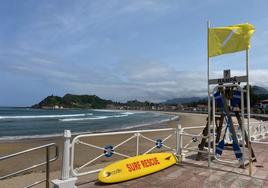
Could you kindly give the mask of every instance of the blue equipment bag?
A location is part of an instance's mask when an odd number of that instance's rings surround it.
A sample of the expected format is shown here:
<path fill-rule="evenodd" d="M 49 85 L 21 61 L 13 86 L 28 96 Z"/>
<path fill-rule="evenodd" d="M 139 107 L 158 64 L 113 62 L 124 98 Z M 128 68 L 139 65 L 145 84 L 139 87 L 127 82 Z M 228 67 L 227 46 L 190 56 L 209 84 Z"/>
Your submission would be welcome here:
<path fill-rule="evenodd" d="M 234 91 L 233 96 L 231 100 L 231 106 L 234 107 L 238 107 L 240 105 L 241 101 L 241 92 L 239 90 L 235 90 L 237 91 Z"/>
<path fill-rule="evenodd" d="M 224 105 L 222 99 L 221 94 L 218 90 L 214 95 L 215 100 L 217 105 L 222 108 L 223 108 Z"/>

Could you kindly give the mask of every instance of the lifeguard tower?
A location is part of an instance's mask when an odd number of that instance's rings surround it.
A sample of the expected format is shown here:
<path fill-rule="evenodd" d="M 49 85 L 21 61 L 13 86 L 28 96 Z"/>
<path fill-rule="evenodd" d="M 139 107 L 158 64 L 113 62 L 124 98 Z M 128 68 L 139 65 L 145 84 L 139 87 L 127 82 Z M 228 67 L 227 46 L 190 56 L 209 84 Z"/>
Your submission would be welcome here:
<path fill-rule="evenodd" d="M 250 118 L 250 111 L 249 66 L 248 49 L 249 51 L 249 41 L 251 36 L 254 31 L 254 27 L 249 24 L 241 24 L 232 26 L 217 28 L 210 28 L 210 24 L 208 21 L 208 47 L 207 70 L 208 96 L 208 113 L 207 124 L 202 133 L 203 137 L 198 147 L 201 152 L 206 147 L 207 147 L 210 153 L 212 149 L 212 155 L 209 155 L 209 164 L 212 159 L 225 163 L 236 164 L 243 168 L 249 164 L 251 170 L 251 165 L 252 161 L 256 161 L 255 155 L 250 140 L 250 130 L 249 126 Z M 246 75 L 238 76 L 231 76 L 231 70 L 224 70 L 222 78 L 211 79 L 211 71 L 210 58 L 216 56 L 227 53 L 232 53 L 239 51 L 245 51 L 245 69 Z M 222 158 L 225 147 L 231 147 L 237 160 Z M 199 151 L 196 159 L 200 161 L 201 153 Z"/>

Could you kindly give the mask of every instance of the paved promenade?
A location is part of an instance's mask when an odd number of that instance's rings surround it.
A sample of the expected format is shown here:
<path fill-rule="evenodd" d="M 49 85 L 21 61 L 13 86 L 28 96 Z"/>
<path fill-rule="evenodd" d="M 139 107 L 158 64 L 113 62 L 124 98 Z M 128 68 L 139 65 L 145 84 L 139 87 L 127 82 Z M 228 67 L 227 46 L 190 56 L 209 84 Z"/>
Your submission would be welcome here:
<path fill-rule="evenodd" d="M 264 145 L 254 144 L 254 148 L 256 156 L 258 161 L 253 164 L 252 177 L 248 176 L 248 167 L 245 169 L 237 168 L 233 166 L 229 165 L 216 163 L 212 163 L 212 167 L 209 169 L 206 161 L 198 161 L 194 160 L 194 156 L 187 157 L 181 164 L 173 166 L 169 168 L 154 174 L 149 175 L 141 178 L 129 181 L 116 184 L 109 185 L 101 184 L 96 180 L 94 181 L 81 183 L 78 188 L 104 187 L 111 188 L 139 188 L 143 187 L 150 188 L 156 187 L 154 188 L 167 188 L 171 187 L 178 188 L 215 187 L 221 188 L 228 187 L 242 187 L 251 188 L 264 187 L 268 187 L 268 145 Z M 233 155 L 232 151 L 225 151 L 225 157 Z"/>

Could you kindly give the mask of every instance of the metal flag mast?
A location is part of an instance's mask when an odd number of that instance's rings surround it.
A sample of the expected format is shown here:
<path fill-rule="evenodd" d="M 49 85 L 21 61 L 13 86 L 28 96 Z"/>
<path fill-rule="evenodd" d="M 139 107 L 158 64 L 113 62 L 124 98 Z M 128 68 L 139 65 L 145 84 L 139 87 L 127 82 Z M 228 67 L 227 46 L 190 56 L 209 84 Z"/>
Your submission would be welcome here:
<path fill-rule="evenodd" d="M 208 138 L 208 165 L 210 168 L 211 164 L 211 157 L 210 153 L 211 147 L 211 134 L 210 130 L 211 126 L 211 111 L 210 106 L 211 108 L 210 93 L 210 86 L 208 83 L 208 136 L 207 134 Z M 209 35 L 210 21 L 207 21 L 207 78 L 209 83 L 210 75 L 210 66 L 209 49 Z"/>
<path fill-rule="evenodd" d="M 248 143 L 249 157 L 249 176 L 253 175 L 252 174 L 252 155 L 250 139 L 250 134 L 251 136 L 250 131 L 250 96 L 249 79 L 249 60 L 248 49 L 246 49 L 246 67 L 247 83 L 247 117 L 248 133 L 248 137 L 249 139 L 247 145 Z"/>

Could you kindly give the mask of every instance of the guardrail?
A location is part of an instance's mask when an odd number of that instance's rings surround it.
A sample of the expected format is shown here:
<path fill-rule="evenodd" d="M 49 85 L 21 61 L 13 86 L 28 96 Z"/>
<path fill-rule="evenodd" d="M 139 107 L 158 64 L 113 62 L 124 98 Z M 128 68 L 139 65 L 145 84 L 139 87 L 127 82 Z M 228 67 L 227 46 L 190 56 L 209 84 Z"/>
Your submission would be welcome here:
<path fill-rule="evenodd" d="M 203 129 L 207 126 L 197 126 L 193 127 L 186 127 L 182 128 L 180 134 L 179 133 L 180 142 L 179 140 L 180 147 L 179 145 L 180 151 L 182 151 L 183 155 L 187 155 L 188 152 L 196 152 L 206 154 L 208 155 L 208 166 L 210 166 L 211 160 L 210 161 L 211 154 L 210 149 L 211 149 L 210 145 L 208 146 L 208 150 L 207 151 L 199 149 L 198 145 L 197 145 L 190 147 L 189 146 L 193 143 L 200 143 L 200 138 L 202 139 L 204 138 L 210 140 L 209 137 L 210 139 L 209 135 L 207 136 L 203 136 L 202 132 L 203 132 Z M 187 144 L 183 145 L 183 136 L 190 137 L 192 138 Z M 190 130 L 194 130 L 197 129 L 197 130 L 201 129 L 201 133 L 200 131 L 198 134 L 195 134 L 187 132 L 186 131 Z M 193 149 L 196 148 L 198 149 Z M 209 143 L 209 141 L 207 142 Z"/>
<path fill-rule="evenodd" d="M 264 137 L 268 136 L 268 121 L 262 121 L 258 122 L 251 122 L 250 125 L 251 140 L 255 141 L 256 140 L 266 138 Z"/>
<path fill-rule="evenodd" d="M 202 132 L 205 127 L 206 126 L 198 126 L 194 127 L 185 127 L 181 129 L 180 136 L 180 147 L 183 151 L 184 148 L 184 150 L 193 151 L 204 153 L 208 153 L 209 152 L 197 149 L 193 149 L 188 147 L 191 143 L 200 141 L 197 139 L 200 138 L 208 138 L 208 136 L 204 136 L 203 137 Z M 192 140 L 183 146 L 183 136 L 192 137 Z M 186 132 L 185 130 L 193 130 L 195 129 L 201 129 L 201 132 L 197 134 L 194 134 Z"/>
<path fill-rule="evenodd" d="M 27 188 L 32 187 L 41 183 L 46 182 L 46 188 L 49 188 L 50 170 L 50 162 L 56 161 L 58 157 L 58 147 L 55 143 L 51 143 L 49 144 L 43 145 L 25 150 L 15 153 L 1 157 L 0 156 L 0 161 L 6 160 L 11 158 L 15 157 L 28 153 L 38 150 L 44 149 L 45 147 L 46 151 L 46 161 L 20 170 L 14 172 L 0 177 L 0 181 L 1 180 L 15 176 L 21 173 L 26 172 L 30 170 L 34 169 L 38 167 L 46 165 L 46 178 L 33 183 L 27 186 Z M 52 157 L 54 158 L 50 158 L 50 148 L 54 148 L 55 150 L 55 156 Z"/>
<path fill-rule="evenodd" d="M 71 163 L 71 173 L 75 176 L 81 176 L 98 172 L 102 169 L 97 169 L 84 172 L 78 172 L 87 167 L 97 160 L 102 157 L 112 157 L 112 155 L 117 155 L 126 158 L 132 157 L 128 154 L 125 154 L 118 151 L 118 148 L 124 144 L 132 140 L 136 140 L 136 146 L 135 155 L 144 154 L 149 153 L 155 149 L 160 149 L 162 147 L 175 153 L 179 153 L 178 144 L 178 128 L 168 128 L 164 129 L 141 130 L 129 131 L 114 132 L 104 133 L 90 134 L 80 135 L 75 137 L 72 142 Z M 79 167 L 74 167 L 75 155 L 75 151 L 76 145 L 80 145 L 79 144 L 102 151 L 103 153 L 90 160 Z M 106 145 L 105 147 L 101 147 L 87 142 L 82 140 L 82 138 L 96 137 L 105 136 L 113 136 L 122 135 L 130 135 L 125 139 L 121 141 L 121 142 L 114 146 L 110 145 Z M 161 139 L 157 139 L 155 140 L 149 137 L 144 135 L 144 133 L 151 133 L 153 132 L 171 132 L 165 138 Z M 140 151 L 140 137 L 152 143 L 153 146 L 146 151 L 142 153 Z M 169 147 L 171 146 L 166 145 L 166 141 L 175 136 L 175 141 L 176 143 L 174 147 Z"/>
<path fill-rule="evenodd" d="M 268 121 L 262 121 L 258 122 L 252 122 L 250 127 L 251 135 L 251 143 L 259 144 L 268 145 L 268 142 L 266 141 L 260 141 L 263 139 L 267 138 L 268 134 Z"/>
<path fill-rule="evenodd" d="M 51 180 L 56 187 L 65 188 L 66 186 L 75 187 L 75 182 L 77 181 L 77 177 L 99 172 L 101 169 L 97 160 L 103 157 L 108 157 L 110 158 L 115 155 L 125 158 L 131 157 L 136 155 L 145 154 L 151 152 L 155 149 L 159 149 L 162 147 L 175 153 L 177 157 L 181 157 L 188 152 L 198 152 L 208 154 L 208 165 L 210 168 L 211 157 L 215 157 L 215 146 L 211 145 L 211 141 L 215 140 L 216 133 L 205 136 L 201 135 L 205 126 L 198 126 L 181 128 L 181 124 L 176 128 L 157 129 L 145 130 L 140 130 L 126 131 L 102 133 L 79 135 L 73 138 L 71 143 L 71 133 L 69 130 L 65 130 L 64 135 L 64 151 L 62 165 L 61 178 L 59 179 Z M 90 148 L 89 152 L 97 151 L 101 151 L 101 154 L 93 156 L 85 162 L 77 160 L 81 154 L 76 146 L 81 145 Z M 118 143 L 113 145 L 107 144 L 103 147 L 104 143 L 100 146 L 96 145 L 96 139 L 92 139 L 103 136 L 117 136 L 120 135 L 125 135 L 114 142 Z M 123 145 L 134 140 L 134 149 L 132 149 L 133 153 L 125 153 L 118 151 L 118 148 L 123 147 Z M 191 145 L 191 143 L 198 143 L 203 138 L 207 139 L 208 145 L 207 150 L 201 150 L 196 146 Z M 140 145 L 141 147 L 142 138 L 153 145 L 141 152 Z M 152 136 L 144 134 L 153 132 L 160 132 L 162 139 L 150 138 Z M 185 137 L 193 137 L 188 143 L 183 143 Z M 172 142 L 174 146 L 167 145 L 166 141 L 173 138 Z M 165 136 L 162 132 L 168 132 Z M 113 162 L 110 160 L 105 160 L 108 162 Z M 201 132 L 195 131 L 199 129 Z M 190 130 L 194 130 L 192 134 Z M 105 141 L 109 141 L 108 139 L 104 139 Z M 148 147 L 148 144 L 143 146 Z M 103 161 L 99 162 L 103 164 Z"/>

